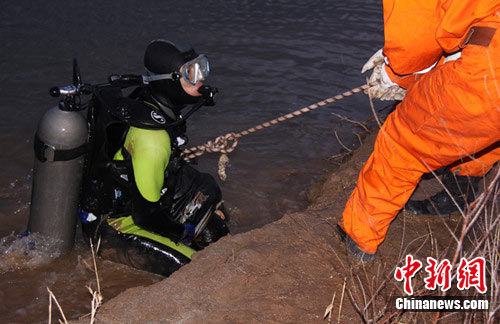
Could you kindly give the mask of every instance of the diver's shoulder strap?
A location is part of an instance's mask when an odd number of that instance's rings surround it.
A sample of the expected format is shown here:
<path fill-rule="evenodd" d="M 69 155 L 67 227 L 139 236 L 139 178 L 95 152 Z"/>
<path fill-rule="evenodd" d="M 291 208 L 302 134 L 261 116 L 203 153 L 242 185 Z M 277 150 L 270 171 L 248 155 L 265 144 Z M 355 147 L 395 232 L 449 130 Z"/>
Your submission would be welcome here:
<path fill-rule="evenodd" d="M 166 129 L 168 125 L 171 121 L 160 112 L 154 105 L 146 103 L 140 100 L 128 97 L 124 97 L 121 88 L 114 86 L 107 86 L 99 89 L 96 95 L 97 99 L 102 105 L 105 110 L 114 118 L 131 126 L 149 129 Z"/>

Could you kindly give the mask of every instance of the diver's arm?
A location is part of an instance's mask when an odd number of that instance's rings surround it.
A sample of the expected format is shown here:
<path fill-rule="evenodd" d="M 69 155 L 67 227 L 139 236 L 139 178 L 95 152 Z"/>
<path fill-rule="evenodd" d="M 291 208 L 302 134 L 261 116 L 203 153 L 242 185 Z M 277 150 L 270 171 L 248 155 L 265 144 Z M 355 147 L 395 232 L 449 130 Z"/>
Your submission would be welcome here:
<path fill-rule="evenodd" d="M 159 203 L 164 182 L 164 173 L 167 167 L 171 152 L 171 146 L 169 134 L 164 130 L 152 130 L 130 127 L 124 145 L 132 160 L 134 182 L 130 187 L 130 197 L 132 205 L 132 217 L 135 224 L 144 229 L 175 240 L 180 240 L 187 236 L 184 226 L 172 220 L 168 209 L 164 207 Z"/>

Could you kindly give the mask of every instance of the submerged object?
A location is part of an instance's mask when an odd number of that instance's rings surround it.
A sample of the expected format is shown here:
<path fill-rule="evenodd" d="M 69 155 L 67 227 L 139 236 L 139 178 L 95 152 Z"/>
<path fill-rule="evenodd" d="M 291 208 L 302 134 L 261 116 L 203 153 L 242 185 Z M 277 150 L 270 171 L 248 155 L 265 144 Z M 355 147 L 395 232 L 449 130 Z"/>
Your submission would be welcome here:
<path fill-rule="evenodd" d="M 87 138 L 87 120 L 78 112 L 65 110 L 60 106 L 51 109 L 44 114 L 39 123 L 34 142 L 35 150 L 35 157 L 33 181 L 30 215 L 28 226 L 29 232 L 37 232 L 43 235 L 54 239 L 54 250 L 63 253 L 68 252 L 73 247 L 77 217 L 77 209 L 84 162 L 85 146 Z"/>

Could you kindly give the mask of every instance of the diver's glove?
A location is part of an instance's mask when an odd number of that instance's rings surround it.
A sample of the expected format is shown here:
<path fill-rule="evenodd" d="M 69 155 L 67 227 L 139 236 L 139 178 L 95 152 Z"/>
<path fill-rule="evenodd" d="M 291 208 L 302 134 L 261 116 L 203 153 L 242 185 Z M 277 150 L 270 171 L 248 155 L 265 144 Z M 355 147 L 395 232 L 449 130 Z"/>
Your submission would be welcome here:
<path fill-rule="evenodd" d="M 215 105 L 217 96 L 219 92 L 217 88 L 208 86 L 209 85 L 203 85 L 199 87 L 198 92 L 201 94 L 204 101 L 204 105 L 207 106 L 213 106 Z"/>
<path fill-rule="evenodd" d="M 195 227 L 193 224 L 185 223 L 184 226 L 184 232 L 183 237 L 181 242 L 185 244 L 187 244 L 191 243 L 194 237 L 195 231 Z"/>
<path fill-rule="evenodd" d="M 374 69 L 367 83 L 377 82 L 378 84 L 366 90 L 365 93 L 370 94 L 372 98 L 383 100 L 402 100 L 406 94 L 406 90 L 402 88 L 391 80 L 386 71 L 385 56 L 380 48 L 364 65 L 361 71 L 362 74 L 371 69 Z"/>

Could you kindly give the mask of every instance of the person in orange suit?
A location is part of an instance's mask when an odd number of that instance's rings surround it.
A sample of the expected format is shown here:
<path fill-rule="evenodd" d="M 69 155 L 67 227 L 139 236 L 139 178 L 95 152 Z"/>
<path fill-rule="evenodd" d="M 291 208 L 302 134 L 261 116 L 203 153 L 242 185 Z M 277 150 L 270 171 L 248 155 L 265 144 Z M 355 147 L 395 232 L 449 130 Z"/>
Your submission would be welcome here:
<path fill-rule="evenodd" d="M 378 246 L 383 242 L 390 224 L 408 200 L 423 174 L 451 164 L 456 164 L 452 171 L 462 176 L 483 176 L 500 158 L 500 99 L 500 2 L 487 0 L 383 0 L 385 42 L 383 49 L 374 54 L 364 67 L 362 72 L 374 68 L 370 81 L 379 83 L 369 90 L 370 96 L 381 99 L 404 99 L 388 117 L 380 130 L 374 146 L 374 150 L 359 174 L 357 185 L 350 197 L 338 225 L 346 241 L 348 249 L 354 256 L 363 261 L 372 261 L 375 257 Z"/>

